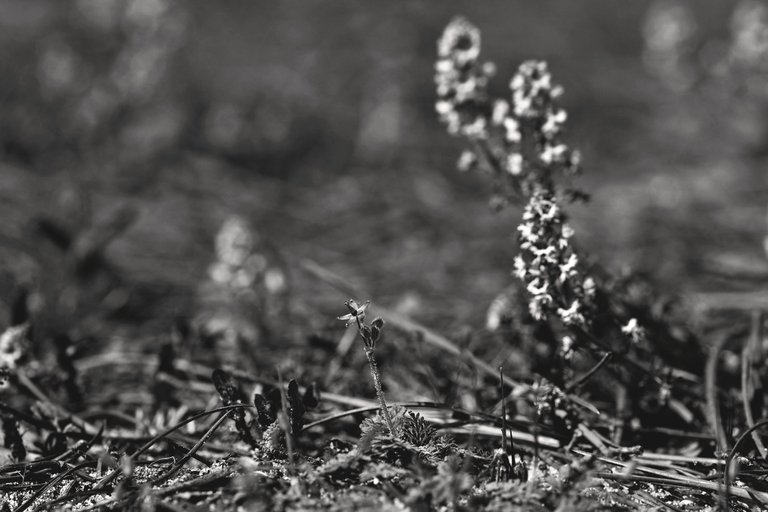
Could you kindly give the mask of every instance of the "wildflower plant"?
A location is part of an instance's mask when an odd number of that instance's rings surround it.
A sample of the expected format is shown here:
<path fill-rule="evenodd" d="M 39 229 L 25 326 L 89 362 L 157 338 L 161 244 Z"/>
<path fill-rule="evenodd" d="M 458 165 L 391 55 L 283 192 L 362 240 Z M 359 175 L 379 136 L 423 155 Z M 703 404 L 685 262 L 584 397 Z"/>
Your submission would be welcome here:
<path fill-rule="evenodd" d="M 451 134 L 465 137 L 473 146 L 460 157 L 460 169 L 468 169 L 483 164 L 496 175 L 496 193 L 491 203 L 501 205 L 518 201 L 525 202 L 522 221 L 517 230 L 520 252 L 514 261 L 514 274 L 524 285 L 528 295 L 529 312 L 535 321 L 545 321 L 555 316 L 566 326 L 585 329 L 590 326 L 598 283 L 584 268 L 571 240 L 574 232 L 561 205 L 564 199 L 584 199 L 587 195 L 575 189 L 561 186 L 560 178 L 568 179 L 580 173 L 580 153 L 569 146 L 564 139 L 567 112 L 557 103 L 564 92 L 562 86 L 556 84 L 546 63 L 541 61 L 527 61 L 522 63 L 510 81 L 509 98 L 491 99 L 486 86 L 493 73 L 493 65 L 480 63 L 481 36 L 478 29 L 464 18 L 456 18 L 450 22 L 438 42 L 438 58 L 436 66 L 437 112 Z M 489 316 L 489 325 L 496 328 L 499 323 L 499 311 Z M 621 331 L 632 340 L 639 339 L 638 331 Z M 619 318 L 611 322 L 618 329 L 629 319 Z"/>
<path fill-rule="evenodd" d="M 500 206 L 517 202 L 524 203 L 522 219 L 517 229 L 519 252 L 514 259 L 513 275 L 521 282 L 522 294 L 509 287 L 492 305 L 486 321 L 490 330 L 511 322 L 520 335 L 534 338 L 516 345 L 531 348 L 531 359 L 538 354 L 552 354 L 556 359 L 544 359 L 546 365 L 538 367 L 551 383 L 549 396 L 560 396 L 553 410 L 568 411 L 572 419 L 563 430 L 570 433 L 583 418 L 572 408 L 570 390 L 579 388 L 605 365 L 612 381 L 624 386 L 636 378 L 654 390 L 669 384 L 655 375 L 660 363 L 657 354 L 668 355 L 664 340 L 670 340 L 670 330 L 654 316 L 649 306 L 634 306 L 618 282 L 594 265 L 587 266 L 573 243 L 574 233 L 563 206 L 566 202 L 586 198 L 585 193 L 564 184 L 580 172 L 580 154 L 565 142 L 564 137 L 568 115 L 558 103 L 564 89 L 555 83 L 546 62 L 524 61 L 510 81 L 510 96 L 503 99 L 491 99 L 486 88 L 494 67 L 480 63 L 480 35 L 477 29 L 462 17 L 449 24 L 438 43 L 438 58 L 436 72 L 438 114 L 452 135 L 465 137 L 472 147 L 460 157 L 460 169 L 483 168 L 495 176 L 496 189 L 492 204 Z M 514 313 L 513 297 L 523 298 L 529 317 Z M 558 416 L 541 410 L 541 397 L 533 399 L 540 419 Z M 576 378 L 575 369 L 586 364 L 582 377 Z M 647 328 L 646 321 L 653 325 L 653 333 Z"/>
<path fill-rule="evenodd" d="M 392 436 L 396 437 L 396 432 L 385 398 L 378 368 L 374 353 L 376 345 L 380 338 L 384 324 L 383 319 L 379 318 L 374 319 L 370 324 L 365 323 L 366 311 L 371 301 L 359 305 L 355 300 L 350 299 L 344 303 L 349 312 L 345 315 L 338 317 L 338 320 L 345 321 L 347 327 L 355 323 L 363 340 L 363 347 L 368 361 L 380 407 L 381 413 L 384 418 Z"/>
<path fill-rule="evenodd" d="M 200 288 L 200 312 L 196 321 L 205 338 L 219 345 L 220 358 L 228 364 L 237 364 L 241 359 L 241 354 L 233 355 L 230 349 L 244 351 L 243 347 L 253 347 L 268 339 L 271 326 L 286 314 L 287 274 L 284 270 L 279 257 L 268 245 L 247 220 L 234 214 L 225 220 L 215 237 L 215 258 L 208 269 L 208 278 Z"/>

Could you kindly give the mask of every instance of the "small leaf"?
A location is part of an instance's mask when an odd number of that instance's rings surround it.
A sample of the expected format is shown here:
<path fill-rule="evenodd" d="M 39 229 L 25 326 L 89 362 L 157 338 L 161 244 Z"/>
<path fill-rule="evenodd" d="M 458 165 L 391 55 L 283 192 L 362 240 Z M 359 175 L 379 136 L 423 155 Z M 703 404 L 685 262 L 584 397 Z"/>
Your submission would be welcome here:
<path fill-rule="evenodd" d="M 305 410 L 296 380 L 293 379 L 289 382 L 288 389 L 289 416 L 290 422 L 291 432 L 294 436 L 301 432 L 303 425 L 303 417 Z"/>
<path fill-rule="evenodd" d="M 380 339 L 384 323 L 383 319 L 379 318 L 375 318 L 371 324 L 371 339 L 374 346 Z"/>
<path fill-rule="evenodd" d="M 256 393 L 253 398 L 253 402 L 256 409 L 256 413 L 257 421 L 264 430 L 275 421 L 275 415 L 274 415 L 270 405 L 267 400 L 263 395 Z"/>

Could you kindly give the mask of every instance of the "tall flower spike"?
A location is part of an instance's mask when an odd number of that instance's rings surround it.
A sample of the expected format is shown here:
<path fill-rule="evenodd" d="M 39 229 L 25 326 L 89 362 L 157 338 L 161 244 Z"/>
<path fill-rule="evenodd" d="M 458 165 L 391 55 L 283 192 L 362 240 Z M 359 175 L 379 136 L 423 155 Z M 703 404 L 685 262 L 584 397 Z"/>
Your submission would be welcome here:
<path fill-rule="evenodd" d="M 524 211 L 523 222 L 518 228 L 521 253 L 515 260 L 515 275 L 524 282 L 530 296 L 529 305 L 532 316 L 541 321 L 554 312 L 566 325 L 587 325 L 592 303 L 592 290 L 591 279 L 584 277 L 578 268 L 579 260 L 570 243 L 571 231 L 553 193 L 541 189 L 532 196 Z"/>
<path fill-rule="evenodd" d="M 540 61 L 526 61 L 520 65 L 517 72 L 511 80 L 512 106 L 510 116 L 503 122 L 507 132 L 507 140 L 513 141 L 520 138 L 520 124 L 526 125 L 535 148 L 535 155 L 523 155 L 529 159 L 532 167 L 542 166 L 549 172 L 560 170 L 573 174 L 578 171 L 580 159 L 579 153 L 569 148 L 561 139 L 568 113 L 557 105 L 557 101 L 563 92 L 563 87 L 554 83 L 546 62 Z M 510 172 L 515 171 L 511 167 Z"/>

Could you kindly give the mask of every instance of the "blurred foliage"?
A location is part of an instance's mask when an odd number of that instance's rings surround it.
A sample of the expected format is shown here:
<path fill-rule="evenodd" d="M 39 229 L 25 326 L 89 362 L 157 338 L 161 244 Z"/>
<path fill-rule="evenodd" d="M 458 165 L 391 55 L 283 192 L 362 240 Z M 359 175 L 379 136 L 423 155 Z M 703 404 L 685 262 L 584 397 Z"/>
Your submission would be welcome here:
<path fill-rule="evenodd" d="M 759 30 L 738 20 L 760 19 L 744 1 L 739 9 L 716 2 L 635 2 L 618 12 L 605 0 L 532 4 L 525 2 L 369 4 L 365 9 L 344 0 L 315 5 L 292 1 L 269 5 L 230 1 L 226 6 L 169 0 L 81 0 L 64 2 L 4 0 L 0 3 L 0 143 L 2 236 L 12 239 L 0 253 L 0 262 L 18 281 L 35 282 L 38 264 L 19 257 L 19 239 L 33 252 L 49 250 L 30 241 L 29 219 L 42 215 L 63 218 L 75 228 L 108 222 L 115 209 L 131 205 L 138 218 L 105 248 L 112 264 L 131 281 L 173 296 L 188 295 L 212 257 L 212 235 L 231 214 L 244 215 L 264 238 L 291 255 L 309 255 L 374 291 L 377 299 L 394 304 L 407 300 L 415 314 L 436 318 L 478 321 L 492 298 L 501 290 L 514 249 L 505 215 L 491 215 L 483 204 L 487 191 L 481 182 L 451 172 L 456 154 L 435 119 L 432 71 L 436 37 L 449 18 L 461 12 L 483 27 L 490 58 L 499 64 L 499 76 L 508 76 L 524 58 L 544 58 L 569 91 L 564 101 L 572 131 L 566 137 L 583 150 L 587 173 L 583 185 L 593 193 L 593 205 L 573 212 L 581 243 L 610 266 L 652 270 L 656 279 L 702 290 L 714 284 L 698 272 L 713 259 L 760 267 L 765 197 L 763 99 L 753 91 L 760 75 L 753 64 Z M 309 302 L 325 294 L 309 283 L 297 283 Z M 173 308 L 158 303 L 155 316 L 166 318 Z M 506 86 L 492 83 L 494 95 Z"/>

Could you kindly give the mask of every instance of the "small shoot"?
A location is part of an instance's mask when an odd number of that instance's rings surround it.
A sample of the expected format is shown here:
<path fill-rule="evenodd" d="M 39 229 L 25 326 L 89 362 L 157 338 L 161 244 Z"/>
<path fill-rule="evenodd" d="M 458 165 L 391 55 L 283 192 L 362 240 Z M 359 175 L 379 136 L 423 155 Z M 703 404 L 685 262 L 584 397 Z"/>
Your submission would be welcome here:
<path fill-rule="evenodd" d="M 215 369 L 212 375 L 212 381 L 225 406 L 246 403 L 244 399 L 242 391 L 237 387 L 229 373 L 220 369 Z M 258 442 L 254 437 L 252 433 L 251 428 L 255 426 L 253 422 L 246 421 L 246 415 L 243 409 L 237 409 L 233 411 L 232 416 L 237 431 L 242 441 L 252 448 L 258 446 Z"/>

